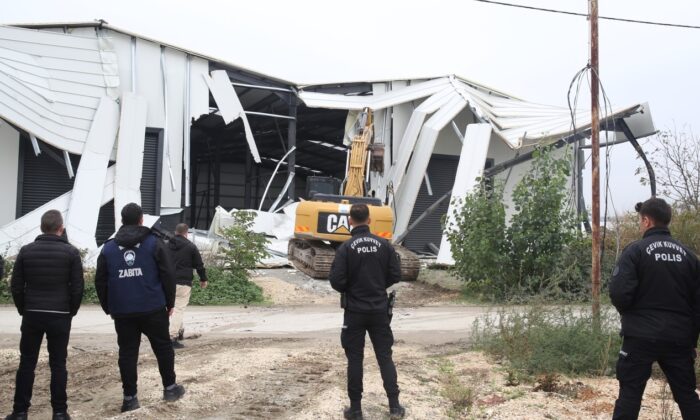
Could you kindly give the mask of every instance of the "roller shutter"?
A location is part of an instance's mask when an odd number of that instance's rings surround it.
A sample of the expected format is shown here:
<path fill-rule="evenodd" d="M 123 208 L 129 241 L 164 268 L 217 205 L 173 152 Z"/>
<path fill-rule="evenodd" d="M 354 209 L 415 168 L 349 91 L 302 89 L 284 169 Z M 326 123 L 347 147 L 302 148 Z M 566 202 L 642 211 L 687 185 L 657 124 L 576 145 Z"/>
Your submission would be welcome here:
<path fill-rule="evenodd" d="M 422 183 L 411 217 L 409 225 L 431 205 L 453 187 L 459 156 L 433 155 L 430 160 L 427 171 L 431 186 L 433 195 L 429 195 L 424 181 Z M 425 219 L 405 238 L 403 245 L 414 252 L 423 254 L 432 252 L 428 247 L 429 242 L 439 247 L 442 234 L 442 219 L 447 212 L 450 200 L 445 200 L 438 209 Z"/>

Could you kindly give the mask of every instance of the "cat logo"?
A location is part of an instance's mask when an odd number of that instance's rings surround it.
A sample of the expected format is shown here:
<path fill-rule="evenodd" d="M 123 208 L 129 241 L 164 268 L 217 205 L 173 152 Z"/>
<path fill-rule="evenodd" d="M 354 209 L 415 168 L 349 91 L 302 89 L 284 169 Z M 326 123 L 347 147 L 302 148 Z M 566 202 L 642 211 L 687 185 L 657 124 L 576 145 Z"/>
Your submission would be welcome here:
<path fill-rule="evenodd" d="M 345 214 L 329 213 L 319 213 L 318 228 L 320 233 L 350 235 L 349 215 Z"/>
<path fill-rule="evenodd" d="M 124 253 L 124 259 L 127 265 L 130 267 L 134 265 L 136 256 L 134 251 L 133 250 L 129 250 Z"/>

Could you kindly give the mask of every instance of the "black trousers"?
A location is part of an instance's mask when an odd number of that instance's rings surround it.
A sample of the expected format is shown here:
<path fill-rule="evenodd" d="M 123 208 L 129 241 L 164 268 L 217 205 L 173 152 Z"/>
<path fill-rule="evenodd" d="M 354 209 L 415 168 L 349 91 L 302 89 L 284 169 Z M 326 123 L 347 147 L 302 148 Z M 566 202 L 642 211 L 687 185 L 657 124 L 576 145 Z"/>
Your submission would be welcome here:
<path fill-rule="evenodd" d="M 347 372 L 348 382 L 348 396 L 351 401 L 360 401 L 363 393 L 363 363 L 366 331 L 369 335 L 381 373 L 384 388 L 390 400 L 394 399 L 398 400 L 399 390 L 397 383 L 397 372 L 392 357 L 392 347 L 394 340 L 389 318 L 386 313 L 372 314 L 367 314 L 345 311 L 343 328 L 341 334 L 341 342 L 348 360 Z"/>
<path fill-rule="evenodd" d="M 20 351 L 20 363 L 16 375 L 16 385 L 13 408 L 13 412 L 25 412 L 30 408 L 36 367 L 43 336 L 46 335 L 51 375 L 50 385 L 51 403 L 54 412 L 67 412 L 67 396 L 66 392 L 67 380 L 66 358 L 71 326 L 72 317 L 68 314 L 61 314 L 26 311 L 23 316 L 21 326 Z"/>
<path fill-rule="evenodd" d="M 174 367 L 174 352 L 169 335 L 169 317 L 167 311 L 164 309 L 155 313 L 134 317 L 115 318 L 114 322 L 119 346 L 119 366 L 123 388 L 124 396 L 133 396 L 137 394 L 137 366 L 142 333 L 148 338 L 157 361 L 164 388 L 177 382 Z"/>
<path fill-rule="evenodd" d="M 700 400 L 696 392 L 696 379 L 694 367 L 695 355 L 694 349 L 690 346 L 676 344 L 671 342 L 651 341 L 625 336 L 616 369 L 617 376 L 620 386 L 619 395 L 615 405 L 613 420 L 619 420 L 638 419 L 642 398 L 647 381 L 650 377 L 653 362 L 657 362 L 665 374 L 672 392 L 674 399 L 679 406 L 683 419 L 700 419 Z"/>

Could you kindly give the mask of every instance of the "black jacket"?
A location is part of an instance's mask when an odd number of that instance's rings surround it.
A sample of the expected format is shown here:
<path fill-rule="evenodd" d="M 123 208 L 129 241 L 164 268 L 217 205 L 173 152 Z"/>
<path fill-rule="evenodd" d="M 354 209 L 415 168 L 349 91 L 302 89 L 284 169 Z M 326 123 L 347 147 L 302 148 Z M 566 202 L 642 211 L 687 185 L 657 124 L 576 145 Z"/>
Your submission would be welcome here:
<path fill-rule="evenodd" d="M 631 244 L 624 249 L 614 270 L 609 289 L 611 301 L 621 315 L 623 336 L 696 345 L 700 326 L 700 264 L 694 253 L 672 238 L 667 228 L 653 228 L 646 231 L 642 239 Z"/>
<path fill-rule="evenodd" d="M 32 243 L 22 247 L 16 259 L 11 280 L 11 288 L 13 299 L 18 311 L 21 315 L 28 311 L 39 311 L 77 314 L 83 297 L 84 285 L 82 262 L 78 249 L 68 243 L 65 238 L 50 234 L 42 234 Z"/>
<path fill-rule="evenodd" d="M 377 313 L 386 312 L 388 308 L 388 297 L 385 289 L 401 280 L 401 273 L 400 258 L 391 244 L 386 240 L 370 233 L 369 227 L 365 225 L 352 228 L 352 237 L 339 246 L 331 268 L 330 279 L 331 286 L 337 291 L 346 294 L 347 300 L 346 310 L 353 312 L 370 313 Z"/>
<path fill-rule="evenodd" d="M 174 268 L 168 252 L 163 242 L 158 238 L 155 250 L 154 257 L 157 265 L 159 279 L 162 285 L 163 291 L 165 296 L 166 306 L 168 310 L 174 307 L 176 286 L 175 288 L 175 275 Z M 100 253 L 97 262 L 95 278 L 95 286 L 99 301 L 105 313 L 109 314 L 108 287 L 108 261 L 104 254 Z M 151 233 L 151 229 L 145 226 L 127 225 L 123 225 L 116 234 L 114 240 L 117 245 L 130 248 L 144 241 Z M 151 311 L 130 313 L 129 316 L 134 316 L 143 315 Z"/>
<path fill-rule="evenodd" d="M 195 244 L 190 241 L 184 236 L 176 235 L 168 241 L 168 248 L 170 252 L 171 258 L 175 266 L 176 283 L 179 285 L 192 286 L 193 274 L 195 268 L 201 282 L 207 281 L 204 265 L 199 251 Z"/>

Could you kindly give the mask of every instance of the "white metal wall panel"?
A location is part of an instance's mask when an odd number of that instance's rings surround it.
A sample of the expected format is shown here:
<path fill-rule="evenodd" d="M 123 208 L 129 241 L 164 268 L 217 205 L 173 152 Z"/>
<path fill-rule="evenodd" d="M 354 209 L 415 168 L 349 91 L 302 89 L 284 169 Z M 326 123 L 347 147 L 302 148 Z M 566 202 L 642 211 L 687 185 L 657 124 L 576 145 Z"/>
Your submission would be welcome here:
<path fill-rule="evenodd" d="M 446 78 L 441 78 L 419 83 L 399 90 L 395 90 L 376 96 L 349 96 L 333 94 L 328 94 L 312 92 L 300 92 L 299 96 L 308 107 L 336 109 L 348 109 L 361 110 L 367 107 L 374 110 L 390 107 L 399 104 L 408 102 L 429 96 L 440 91 L 446 87 L 450 86 L 450 81 Z"/>
<path fill-rule="evenodd" d="M 476 183 L 476 179 L 483 174 L 486 159 L 490 143 L 492 131 L 490 124 L 486 123 L 480 124 L 471 124 L 467 126 L 466 134 L 462 145 L 459 162 L 457 168 L 450 202 L 447 213 L 446 229 L 450 229 L 454 222 L 454 213 L 456 209 L 455 200 L 463 199 L 468 193 L 472 191 Z M 443 233 L 441 240 L 439 253 L 437 259 L 437 263 L 453 265 L 454 261 L 447 236 Z"/>
<path fill-rule="evenodd" d="M 77 154 L 81 152 L 100 98 L 112 93 L 119 80 L 115 67 L 117 61 L 114 52 L 102 50 L 109 47 L 107 40 L 98 41 L 97 36 L 86 37 L 0 26 L 0 116 L 56 147 Z"/>
<path fill-rule="evenodd" d="M 209 113 L 209 90 L 203 77 L 203 75 L 208 75 L 209 71 L 209 61 L 196 57 L 192 57 L 190 67 L 190 118 L 198 119 L 201 115 L 205 115 Z"/>
<path fill-rule="evenodd" d="M 15 219 L 16 212 L 18 164 L 19 148 L 19 133 L 8 124 L 0 121 L 0 148 L 2 151 L 0 154 L 0 181 L 0 197 L 2 197 L 2 204 L 0 207 L 0 226 L 10 222 Z"/>
<path fill-rule="evenodd" d="M 147 99 L 148 109 L 147 123 L 148 127 L 160 128 L 164 128 L 164 110 L 162 76 L 160 70 L 160 46 L 151 42 L 137 39 L 136 52 L 136 83 L 137 89 L 136 93 L 143 96 Z"/>
<path fill-rule="evenodd" d="M 392 164 L 395 163 L 398 157 L 402 139 L 414 109 L 413 103 L 409 102 L 410 103 L 399 104 L 392 107 L 392 155 Z M 396 81 L 391 83 L 391 90 L 400 89 L 406 86 L 406 81 Z"/>
<path fill-rule="evenodd" d="M 121 112 L 117 145 L 117 154 L 115 180 L 114 205 L 119 211 L 115 211 L 115 231 L 121 224 L 121 217 L 120 212 L 123 206 L 131 202 L 141 204 L 141 193 L 140 188 L 142 175 L 144 152 L 144 143 L 146 126 L 147 104 L 145 98 L 132 93 L 124 93 L 121 103 Z"/>
<path fill-rule="evenodd" d="M 183 165 L 183 126 L 186 74 L 186 55 L 181 52 L 165 48 L 165 66 L 167 85 L 167 137 L 163 144 L 169 149 L 164 151 L 164 162 L 162 182 L 161 197 L 161 207 L 180 208 L 182 199 L 182 186 L 181 177 Z M 166 159 L 169 159 L 170 165 L 175 181 L 174 185 L 172 185 L 168 171 Z"/>
<path fill-rule="evenodd" d="M 404 181 L 399 185 L 395 184 L 396 192 L 396 208 L 397 218 L 394 231 L 395 236 L 401 235 L 408 226 L 412 210 L 428 165 L 438 134 L 466 105 L 466 101 L 461 97 L 453 97 L 448 104 L 440 108 L 428 121 L 423 127 L 415 148 L 412 160 L 406 173 Z"/>
<path fill-rule="evenodd" d="M 133 89 L 131 81 L 132 61 L 131 48 L 131 37 L 114 31 L 107 31 L 108 35 L 111 39 L 112 44 L 115 52 L 119 57 L 118 64 L 118 71 L 121 83 L 121 89 L 123 92 L 132 91 Z"/>
<path fill-rule="evenodd" d="M 105 181 L 109 158 L 113 148 L 119 126 L 119 106 L 112 100 L 105 97 L 101 101 L 96 113 L 94 121 L 81 155 L 81 161 L 75 179 L 74 187 L 70 203 L 66 226 L 70 234 L 70 242 L 80 249 L 96 249 L 95 234 L 101 203 L 98 193 L 101 189 Z"/>

